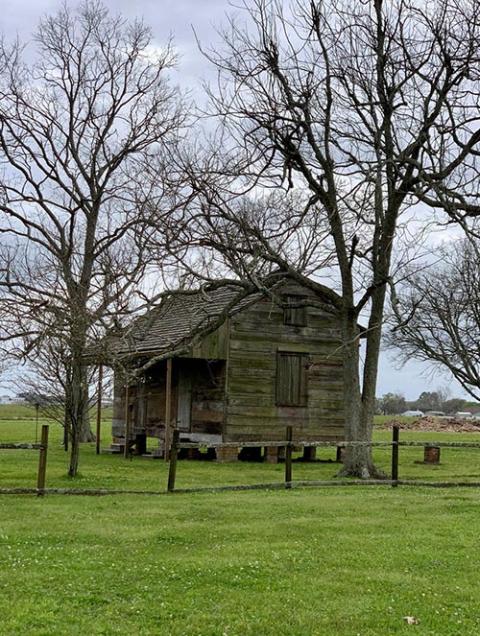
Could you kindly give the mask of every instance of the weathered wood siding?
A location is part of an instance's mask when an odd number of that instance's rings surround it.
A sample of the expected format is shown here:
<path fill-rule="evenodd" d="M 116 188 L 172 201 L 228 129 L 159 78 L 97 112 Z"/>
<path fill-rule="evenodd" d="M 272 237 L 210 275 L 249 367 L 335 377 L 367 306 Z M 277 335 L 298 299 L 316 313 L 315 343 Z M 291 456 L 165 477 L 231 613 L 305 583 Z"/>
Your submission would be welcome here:
<path fill-rule="evenodd" d="M 269 300 L 263 300 L 230 318 L 230 334 L 227 367 L 227 399 L 224 437 L 225 441 L 266 439 L 277 440 L 284 439 L 286 425 L 293 425 L 295 438 L 318 440 L 343 439 L 344 433 L 342 353 L 340 345 L 339 325 L 333 316 L 320 308 L 307 307 L 307 327 L 285 325 L 283 309 Z M 307 405 L 303 407 L 276 406 L 277 351 L 288 351 L 308 354 L 307 379 Z M 313 297 L 312 293 L 300 287 L 289 285 L 282 292 Z"/>
<path fill-rule="evenodd" d="M 227 321 L 214 331 L 203 338 L 201 342 L 191 347 L 188 352 L 181 356 L 183 358 L 207 359 L 212 360 L 225 360 L 227 355 L 228 345 L 228 326 Z"/>

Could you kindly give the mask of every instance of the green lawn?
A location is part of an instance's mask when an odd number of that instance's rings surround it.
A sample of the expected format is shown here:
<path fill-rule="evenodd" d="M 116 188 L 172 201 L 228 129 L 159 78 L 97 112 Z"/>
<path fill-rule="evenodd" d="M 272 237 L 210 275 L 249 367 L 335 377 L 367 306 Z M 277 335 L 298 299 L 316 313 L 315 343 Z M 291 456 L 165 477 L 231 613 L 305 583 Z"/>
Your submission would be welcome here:
<path fill-rule="evenodd" d="M 28 419 L 35 419 L 35 409 L 33 406 L 26 404 L 0 404 L 0 421 L 5 420 Z"/>
<path fill-rule="evenodd" d="M 140 496 L 128 495 L 100 497 L 34 496 L 0 496 L 0 634 L 67 635 L 73 634 L 252 635 L 388 636 L 392 634 L 476 635 L 480 633 L 478 537 L 480 533 L 480 493 L 473 489 L 447 489 L 370 487 Z M 82 449 L 80 478 L 73 483 L 65 477 L 66 457 L 60 446 L 61 429 L 53 425 L 46 485 L 163 490 L 166 484 L 165 462 L 96 455 L 91 444 Z M 181 461 L 178 468 L 179 486 L 281 481 L 283 466 L 238 463 L 229 465 Z M 406 477 L 480 479 L 480 451 L 442 450 L 442 464 L 435 468 L 413 463 L 422 457 L 422 449 L 401 449 L 400 474 Z M 34 486 L 37 456 L 35 451 L 0 451 L 0 486 Z M 0 440 L 32 440 L 36 425 L 31 421 L 0 422 Z M 294 478 L 331 478 L 337 469 L 336 464 L 295 464 Z M 389 467 L 388 450 L 376 451 L 378 464 Z M 479 439 L 470 435 L 441 435 L 442 439 Z M 420 625 L 408 626 L 402 617 L 417 616 Z M 436 439 L 438 434 L 422 434 L 421 439 Z M 333 457 L 334 451 L 323 450 L 323 458 Z M 388 439 L 388 432 L 381 431 L 376 438 Z M 404 439 L 413 439 L 416 434 L 404 433 Z"/>

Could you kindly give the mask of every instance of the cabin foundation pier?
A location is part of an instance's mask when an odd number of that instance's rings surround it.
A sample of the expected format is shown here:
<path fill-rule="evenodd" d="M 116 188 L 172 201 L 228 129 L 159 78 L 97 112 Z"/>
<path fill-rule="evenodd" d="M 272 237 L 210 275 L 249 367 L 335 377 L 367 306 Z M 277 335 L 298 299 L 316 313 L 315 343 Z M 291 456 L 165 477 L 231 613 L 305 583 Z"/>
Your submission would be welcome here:
<path fill-rule="evenodd" d="M 239 449 L 236 447 L 230 447 L 226 448 L 216 448 L 216 461 L 219 463 L 223 463 L 234 462 L 238 461 L 238 457 Z"/>
<path fill-rule="evenodd" d="M 279 463 L 279 447 L 265 447 L 264 459 L 266 463 L 275 464 Z"/>

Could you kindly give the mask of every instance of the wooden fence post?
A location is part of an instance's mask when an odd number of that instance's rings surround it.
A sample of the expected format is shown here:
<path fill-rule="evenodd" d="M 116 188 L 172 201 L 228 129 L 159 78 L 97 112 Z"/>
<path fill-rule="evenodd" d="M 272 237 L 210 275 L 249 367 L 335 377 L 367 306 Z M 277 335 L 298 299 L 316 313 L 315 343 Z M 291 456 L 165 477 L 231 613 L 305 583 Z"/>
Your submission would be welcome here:
<path fill-rule="evenodd" d="M 37 481 L 37 495 L 40 496 L 44 495 L 46 476 L 47 453 L 48 445 L 49 425 L 43 425 L 41 432 L 41 448 L 39 452 L 39 459 Z"/>
<path fill-rule="evenodd" d="M 164 457 L 165 461 L 169 461 L 169 450 L 171 443 L 172 436 L 171 435 L 172 402 L 172 371 L 173 365 L 172 358 L 168 358 L 166 364 L 166 374 L 165 397 L 165 429 L 164 452 Z"/>
<path fill-rule="evenodd" d="M 175 487 L 176 472 L 178 453 L 178 445 L 180 433 L 179 429 L 174 429 L 172 437 L 172 441 L 169 455 L 170 455 L 169 469 L 167 491 L 169 492 L 173 492 Z"/>
<path fill-rule="evenodd" d="M 398 471 L 399 449 L 398 443 L 399 441 L 399 426 L 393 426 L 392 437 L 392 467 L 391 471 L 392 487 L 398 487 Z"/>
<path fill-rule="evenodd" d="M 292 449 L 293 430 L 291 425 L 286 428 L 286 439 L 287 443 L 285 449 L 285 486 L 288 490 L 291 488 L 292 474 Z"/>

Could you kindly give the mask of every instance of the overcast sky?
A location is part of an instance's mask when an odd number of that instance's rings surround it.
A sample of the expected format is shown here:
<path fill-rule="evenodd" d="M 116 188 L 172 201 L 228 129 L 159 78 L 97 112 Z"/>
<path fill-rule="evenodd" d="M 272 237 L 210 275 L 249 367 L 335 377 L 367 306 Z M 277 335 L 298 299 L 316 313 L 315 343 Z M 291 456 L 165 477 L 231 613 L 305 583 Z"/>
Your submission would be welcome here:
<path fill-rule="evenodd" d="M 128 18 L 141 17 L 152 28 L 155 45 L 162 46 L 172 34 L 179 57 L 179 65 L 176 74 L 176 81 L 199 95 L 202 78 L 208 77 L 208 69 L 205 61 L 199 53 L 196 45 L 193 27 L 204 47 L 219 41 L 215 29 L 225 22 L 225 14 L 233 12 L 227 0 L 105 0 L 105 4 L 114 12 L 120 12 Z M 391 391 L 403 393 L 407 399 L 415 399 L 423 390 L 433 390 L 439 386 L 450 386 L 453 395 L 464 395 L 458 384 L 448 376 L 431 376 L 426 365 L 415 362 L 410 363 L 400 370 L 396 366 L 391 354 L 386 353 L 382 355 L 378 384 L 378 395 Z M 2 9 L 2 30 L 7 39 L 18 37 L 24 42 L 30 40 L 40 18 L 44 15 L 56 11 L 61 4 L 56 0 L 3 0 L 0 5 Z M 72 7 L 80 3 L 70 2 Z"/>

